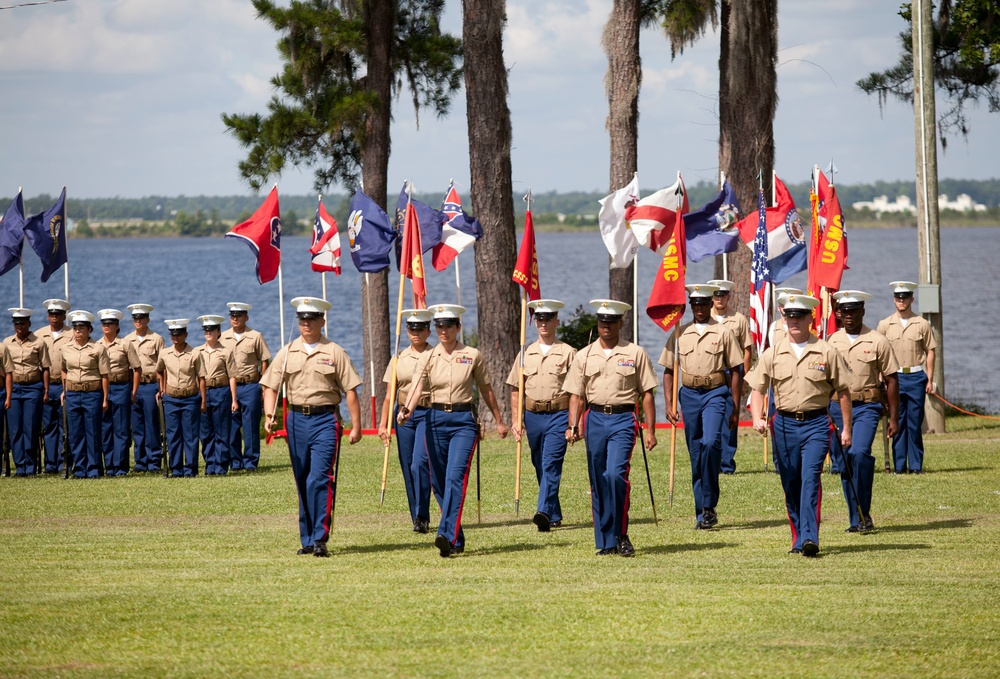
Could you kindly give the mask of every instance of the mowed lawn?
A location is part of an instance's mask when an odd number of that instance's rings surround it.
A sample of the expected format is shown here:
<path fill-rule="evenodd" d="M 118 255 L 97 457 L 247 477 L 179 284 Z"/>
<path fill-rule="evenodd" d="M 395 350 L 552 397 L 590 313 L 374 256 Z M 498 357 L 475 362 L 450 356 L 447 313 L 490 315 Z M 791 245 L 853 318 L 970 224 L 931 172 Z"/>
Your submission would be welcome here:
<path fill-rule="evenodd" d="M 631 529 L 636 558 L 595 557 L 583 444 L 570 448 L 563 481 L 564 528 L 541 535 L 530 522 L 538 492 L 526 448 L 520 517 L 514 517 L 514 443 L 493 438 L 482 447 L 482 521 L 478 523 L 474 466 L 466 505 L 467 551 L 457 558 L 440 559 L 432 540 L 411 531 L 394 451 L 385 508 L 377 507 L 383 448 L 373 436 L 344 451 L 331 559 L 298 556 L 296 497 L 283 441 L 265 450 L 262 469 L 254 475 L 168 480 L 154 475 L 80 482 L 54 478 L 0 479 L 0 676 L 330 676 L 690 676 L 997 677 L 1000 670 L 1000 421 L 950 419 L 950 434 L 927 438 L 927 473 L 920 476 L 883 475 L 880 443 L 873 512 L 876 534 L 845 534 L 847 514 L 838 478 L 826 474 L 820 559 L 788 555 L 790 541 L 778 476 L 762 469 L 761 438 L 743 434 L 736 475 L 723 477 L 719 530 L 695 531 L 686 449 L 679 434 L 673 509 L 667 506 L 669 431 L 661 431 L 659 445 L 649 456 L 659 520 L 654 526 L 641 452 L 633 455 Z"/>

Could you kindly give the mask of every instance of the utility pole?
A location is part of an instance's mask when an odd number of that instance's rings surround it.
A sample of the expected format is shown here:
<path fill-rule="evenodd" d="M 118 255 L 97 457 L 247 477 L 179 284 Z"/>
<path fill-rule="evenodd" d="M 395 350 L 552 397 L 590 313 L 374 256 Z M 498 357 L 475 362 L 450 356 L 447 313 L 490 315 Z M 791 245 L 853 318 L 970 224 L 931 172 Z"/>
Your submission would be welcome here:
<path fill-rule="evenodd" d="M 929 377 L 933 380 L 938 394 L 945 396 L 944 369 L 943 314 L 941 300 L 940 230 L 939 225 L 936 120 L 933 51 L 932 0 L 914 0 L 912 7 L 912 39 L 916 157 L 916 195 L 917 199 L 919 278 L 918 307 L 922 316 L 929 322 L 937 345 L 934 372 Z M 944 407 L 936 398 L 928 398 L 925 407 L 925 427 L 929 433 L 945 433 Z"/>

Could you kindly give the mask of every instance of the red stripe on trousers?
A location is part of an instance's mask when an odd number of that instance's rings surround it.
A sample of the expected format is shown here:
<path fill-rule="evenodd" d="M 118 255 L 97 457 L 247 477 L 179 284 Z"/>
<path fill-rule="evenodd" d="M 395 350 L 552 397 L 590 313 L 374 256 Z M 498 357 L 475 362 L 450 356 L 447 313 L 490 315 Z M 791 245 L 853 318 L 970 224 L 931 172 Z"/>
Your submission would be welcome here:
<path fill-rule="evenodd" d="M 327 541 L 329 537 L 332 506 L 334 493 L 333 490 L 333 485 L 335 481 L 334 471 L 339 454 L 340 440 L 342 433 L 342 425 L 338 419 L 335 429 L 335 449 L 328 476 L 327 497 L 326 509 L 323 523 L 324 529 L 324 536 L 323 541 Z"/>
<path fill-rule="evenodd" d="M 472 448 L 465 471 L 463 482 L 463 488 L 462 495 L 458 511 L 454 533 L 455 537 L 451 542 L 452 546 L 456 543 L 460 529 L 463 509 L 467 490 L 468 482 L 472 461 L 475 454 L 476 446 L 478 442 L 478 433 L 474 439 Z"/>

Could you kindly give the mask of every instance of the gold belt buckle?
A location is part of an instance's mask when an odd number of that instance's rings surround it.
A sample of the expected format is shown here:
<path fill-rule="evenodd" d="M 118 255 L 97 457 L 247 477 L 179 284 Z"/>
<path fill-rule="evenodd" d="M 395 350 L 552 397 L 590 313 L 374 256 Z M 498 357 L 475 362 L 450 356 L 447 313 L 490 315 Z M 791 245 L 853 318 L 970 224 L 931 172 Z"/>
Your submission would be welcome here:
<path fill-rule="evenodd" d="M 603 406 L 602 407 L 602 413 L 608 415 L 613 414 L 612 411 L 613 406 L 607 405 Z"/>
<path fill-rule="evenodd" d="M 795 415 L 795 420 L 798 421 L 805 421 L 805 417 L 806 413 L 804 412 L 796 412 Z"/>
<path fill-rule="evenodd" d="M 303 415 L 310 416 L 312 415 L 312 407 L 309 405 L 300 406 Z"/>
<path fill-rule="evenodd" d="M 910 374 L 911 370 L 911 368 L 909 367 L 903 367 L 902 369 L 902 373 L 905 374 Z"/>
<path fill-rule="evenodd" d="M 443 412 L 450 413 L 453 411 L 452 408 L 452 403 L 446 403 L 442 405 L 444 406 Z"/>

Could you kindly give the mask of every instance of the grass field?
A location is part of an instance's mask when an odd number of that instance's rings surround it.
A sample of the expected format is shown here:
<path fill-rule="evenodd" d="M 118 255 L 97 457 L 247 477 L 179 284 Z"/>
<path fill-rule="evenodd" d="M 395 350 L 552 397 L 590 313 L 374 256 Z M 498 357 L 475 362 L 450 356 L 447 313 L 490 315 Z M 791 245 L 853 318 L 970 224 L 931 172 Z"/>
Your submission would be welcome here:
<path fill-rule="evenodd" d="M 0 479 L 0 676 L 292 676 L 367 675 L 398 676 L 690 676 L 997 677 L 1000 669 L 1000 423 L 959 417 L 949 421 L 950 433 L 927 439 L 926 475 L 876 477 L 873 517 L 879 529 L 871 535 L 844 534 L 848 517 L 838 478 L 826 476 L 820 559 L 788 555 L 790 536 L 777 475 L 763 472 L 760 438 L 741 437 L 738 474 L 723 478 L 719 530 L 695 532 L 686 452 L 680 435 L 674 508 L 667 508 L 669 432 L 649 455 L 660 523 L 654 526 L 640 452 L 633 457 L 632 535 L 637 558 L 595 557 L 582 443 L 568 453 L 562 496 L 566 527 L 541 535 L 530 522 L 538 489 L 526 455 L 520 518 L 513 516 L 514 444 L 490 439 L 482 448 L 482 525 L 477 525 L 474 479 L 466 506 L 467 552 L 442 560 L 428 536 L 415 535 L 410 529 L 397 461 L 393 458 L 386 507 L 378 509 L 382 448 L 373 437 L 345 450 L 330 560 L 298 555 L 296 498 L 284 442 L 266 449 L 261 472 L 227 477 L 168 480 L 148 475 L 95 481 L 65 481 L 56 478 Z"/>

